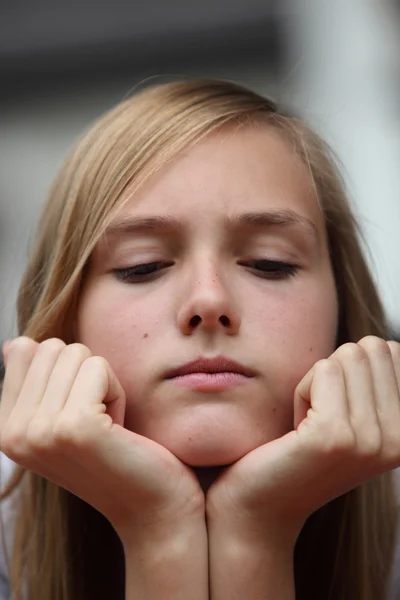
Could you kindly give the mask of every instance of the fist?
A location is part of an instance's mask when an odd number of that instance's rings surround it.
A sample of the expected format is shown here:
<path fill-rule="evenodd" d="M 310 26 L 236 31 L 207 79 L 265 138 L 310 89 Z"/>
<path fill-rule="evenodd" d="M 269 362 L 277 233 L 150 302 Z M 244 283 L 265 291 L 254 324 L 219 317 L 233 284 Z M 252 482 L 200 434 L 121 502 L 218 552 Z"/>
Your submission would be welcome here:
<path fill-rule="evenodd" d="M 126 401 L 124 391 L 106 360 L 98 356 L 93 356 L 88 348 L 80 344 L 67 345 L 59 339 L 49 339 L 40 344 L 26 337 L 19 337 L 5 348 L 6 371 L 0 407 L 0 449 L 15 462 L 65 488 L 93 506 L 107 517 L 121 536 L 134 528 L 179 518 L 183 515 L 200 509 L 204 503 L 204 496 L 193 473 L 162 446 L 123 427 Z"/>

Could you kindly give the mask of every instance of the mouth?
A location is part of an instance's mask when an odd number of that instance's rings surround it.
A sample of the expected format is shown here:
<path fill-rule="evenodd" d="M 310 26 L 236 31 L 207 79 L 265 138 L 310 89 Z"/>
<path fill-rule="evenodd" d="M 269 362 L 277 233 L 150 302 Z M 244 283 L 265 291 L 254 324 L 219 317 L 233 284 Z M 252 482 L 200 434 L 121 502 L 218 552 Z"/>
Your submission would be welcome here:
<path fill-rule="evenodd" d="M 255 371 L 237 362 L 222 356 L 218 356 L 214 358 L 208 358 L 202 357 L 173 369 L 167 373 L 165 378 L 180 386 L 192 388 L 202 391 L 218 391 L 235 385 L 239 385 L 247 382 L 258 374 Z"/>

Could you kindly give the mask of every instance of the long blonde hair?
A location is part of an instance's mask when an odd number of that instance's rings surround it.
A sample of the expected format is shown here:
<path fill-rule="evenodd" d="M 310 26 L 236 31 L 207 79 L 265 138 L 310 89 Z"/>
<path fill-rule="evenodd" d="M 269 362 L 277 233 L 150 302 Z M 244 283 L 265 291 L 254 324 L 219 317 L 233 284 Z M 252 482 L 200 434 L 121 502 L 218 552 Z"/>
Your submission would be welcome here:
<path fill-rule="evenodd" d="M 18 332 L 40 341 L 50 337 L 59 337 L 68 343 L 73 342 L 73 324 L 80 288 L 91 252 L 121 204 L 125 189 L 135 190 L 181 152 L 211 132 L 223 127 L 262 123 L 278 129 L 291 142 L 309 170 L 325 220 L 333 269 L 340 302 L 340 314 L 337 344 L 357 340 L 368 334 L 388 337 L 381 304 L 360 248 L 357 227 L 345 195 L 344 188 L 328 148 L 302 121 L 279 109 L 272 101 L 232 83 L 212 80 L 187 80 L 151 87 L 124 101 L 98 121 L 79 142 L 62 167 L 50 190 L 18 296 Z M 109 523 L 92 508 L 71 494 L 37 475 L 19 470 L 2 496 L 19 486 L 20 498 L 11 565 L 12 600 L 20 600 L 25 589 L 27 600 L 93 600 L 101 597 L 124 598 L 124 569 L 122 548 Z M 328 504 L 311 516 L 299 537 L 295 551 L 296 599 L 382 600 L 385 596 L 393 557 L 396 513 L 391 475 L 385 474 Z"/>

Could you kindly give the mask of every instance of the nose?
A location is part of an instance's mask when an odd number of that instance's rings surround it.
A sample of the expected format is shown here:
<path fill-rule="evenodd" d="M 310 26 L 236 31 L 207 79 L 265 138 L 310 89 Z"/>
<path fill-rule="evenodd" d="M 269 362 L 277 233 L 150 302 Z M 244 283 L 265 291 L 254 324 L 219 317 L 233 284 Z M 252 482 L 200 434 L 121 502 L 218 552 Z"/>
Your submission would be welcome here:
<path fill-rule="evenodd" d="M 230 335 L 234 335 L 238 333 L 241 321 L 239 313 L 235 305 L 232 290 L 223 282 L 216 269 L 210 265 L 200 269 L 192 270 L 190 277 L 190 282 L 183 292 L 185 299 L 178 313 L 178 327 L 184 335 L 190 335 L 199 330 L 220 332 Z"/>

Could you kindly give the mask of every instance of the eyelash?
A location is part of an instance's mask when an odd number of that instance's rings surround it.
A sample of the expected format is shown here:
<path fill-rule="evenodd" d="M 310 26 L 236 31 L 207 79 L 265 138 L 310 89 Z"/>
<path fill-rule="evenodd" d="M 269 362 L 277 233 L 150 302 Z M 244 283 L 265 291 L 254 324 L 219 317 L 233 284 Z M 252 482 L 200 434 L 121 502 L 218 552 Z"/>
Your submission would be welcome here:
<path fill-rule="evenodd" d="M 299 269 L 297 265 L 290 263 L 279 261 L 264 259 L 257 259 L 259 260 L 242 261 L 237 264 L 248 267 L 254 271 L 258 271 L 257 276 L 266 279 L 284 279 L 296 275 Z M 264 268 L 260 268 L 262 264 Z"/>
<path fill-rule="evenodd" d="M 296 275 L 299 269 L 297 265 L 280 261 L 269 260 L 265 259 L 242 261 L 237 264 L 249 268 L 253 271 L 257 271 L 256 276 L 266 279 L 275 279 L 282 280 Z M 174 264 L 158 261 L 140 264 L 130 267 L 112 270 L 117 279 L 123 282 L 136 283 L 140 283 L 150 281 L 156 277 L 158 272 Z"/>
<path fill-rule="evenodd" d="M 166 263 L 159 261 L 153 262 L 140 264 L 130 267 L 119 269 L 114 269 L 113 271 L 117 279 L 123 281 L 131 280 L 135 279 L 134 283 L 148 280 L 155 276 L 157 272 L 167 267 L 172 266 L 173 263 Z"/>

